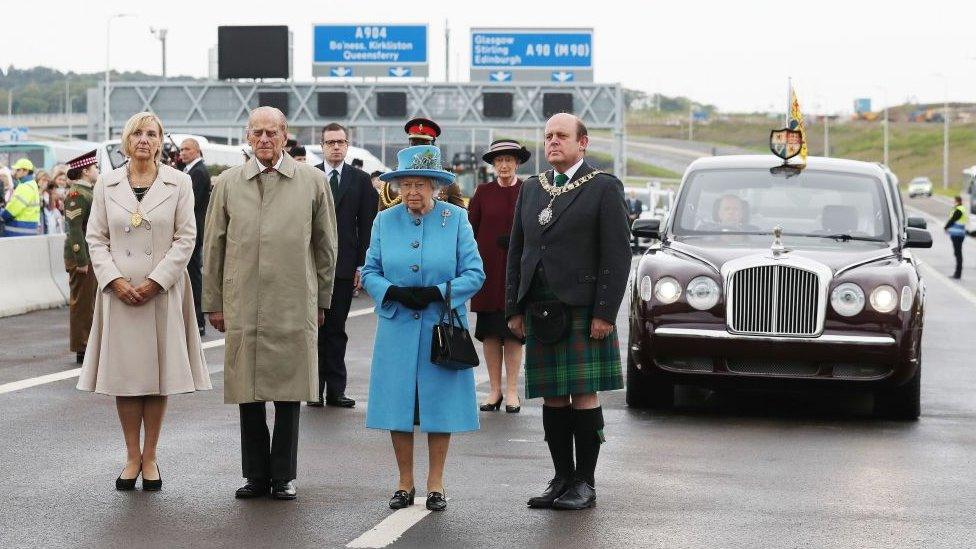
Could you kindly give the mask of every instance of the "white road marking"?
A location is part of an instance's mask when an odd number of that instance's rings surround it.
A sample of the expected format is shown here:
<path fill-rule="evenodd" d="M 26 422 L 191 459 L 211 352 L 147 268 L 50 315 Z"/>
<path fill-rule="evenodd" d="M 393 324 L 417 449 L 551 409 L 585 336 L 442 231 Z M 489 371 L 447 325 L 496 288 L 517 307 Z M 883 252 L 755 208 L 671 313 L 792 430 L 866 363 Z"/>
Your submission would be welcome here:
<path fill-rule="evenodd" d="M 82 368 L 75 368 L 75 369 L 49 374 L 23 380 L 8 383 L 0 385 L 0 394 L 4 394 L 41 385 L 79 377 Z M 205 342 L 201 345 L 203 349 L 209 349 L 219 347 L 225 345 L 225 339 L 221 339 Z M 356 310 L 350 312 L 349 317 L 357 317 L 372 313 L 374 308 L 365 308 Z M 210 374 L 222 372 L 222 367 L 219 369 L 211 370 Z"/>
<path fill-rule="evenodd" d="M 364 548 L 377 549 L 386 547 L 396 541 L 412 527 L 432 512 L 426 509 L 426 498 L 422 498 L 413 505 L 396 511 L 370 530 L 360 536 L 345 546 L 349 548 Z"/>
<path fill-rule="evenodd" d="M 59 372 L 8 383 L 0 385 L 0 394 L 4 394 L 45 384 L 78 377 L 82 368 L 75 368 L 75 369 Z"/>

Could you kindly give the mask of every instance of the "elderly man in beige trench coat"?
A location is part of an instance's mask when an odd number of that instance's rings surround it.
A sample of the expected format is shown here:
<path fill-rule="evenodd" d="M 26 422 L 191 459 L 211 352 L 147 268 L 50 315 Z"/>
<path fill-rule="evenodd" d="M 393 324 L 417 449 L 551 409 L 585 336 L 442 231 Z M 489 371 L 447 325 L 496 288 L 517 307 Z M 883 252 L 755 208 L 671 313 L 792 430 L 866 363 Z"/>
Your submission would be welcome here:
<path fill-rule="evenodd" d="M 216 178 L 206 218 L 204 249 L 204 274 L 203 308 L 215 329 L 226 333 L 224 381 L 225 402 L 240 404 L 242 435 L 242 464 L 246 484 L 235 492 L 238 498 L 262 497 L 270 493 L 274 499 L 296 499 L 295 485 L 300 401 L 317 400 L 317 331 L 331 302 L 337 251 L 337 238 L 334 202 L 323 172 L 310 165 L 298 163 L 283 151 L 287 136 L 286 120 L 282 112 L 269 106 L 252 110 L 246 134 L 255 155 L 243 165 L 228 169 Z M 269 436 L 264 412 L 267 400 L 275 402 L 274 437 Z"/>

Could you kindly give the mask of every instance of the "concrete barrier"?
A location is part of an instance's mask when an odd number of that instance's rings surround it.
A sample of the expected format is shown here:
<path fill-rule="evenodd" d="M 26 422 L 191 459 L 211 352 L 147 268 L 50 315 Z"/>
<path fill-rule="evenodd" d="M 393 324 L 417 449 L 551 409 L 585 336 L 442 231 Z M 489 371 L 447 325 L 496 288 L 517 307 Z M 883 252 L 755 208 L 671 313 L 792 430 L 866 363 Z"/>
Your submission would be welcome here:
<path fill-rule="evenodd" d="M 43 236 L 0 238 L 0 317 L 22 314 L 36 310 L 60 307 L 67 305 L 69 293 L 67 274 L 64 269 L 63 250 L 65 235 L 47 235 Z"/>

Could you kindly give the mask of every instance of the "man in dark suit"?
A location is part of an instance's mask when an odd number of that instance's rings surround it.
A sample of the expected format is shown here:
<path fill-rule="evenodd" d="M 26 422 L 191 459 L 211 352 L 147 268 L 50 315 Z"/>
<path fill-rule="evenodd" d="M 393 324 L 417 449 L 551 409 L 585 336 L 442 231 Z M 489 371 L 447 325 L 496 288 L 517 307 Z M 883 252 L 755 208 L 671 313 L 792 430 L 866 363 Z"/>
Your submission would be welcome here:
<path fill-rule="evenodd" d="M 183 171 L 191 177 L 195 203 L 194 210 L 197 229 L 196 242 L 193 253 L 187 266 L 188 273 L 190 278 L 198 328 L 201 337 L 205 334 L 205 322 L 203 313 L 201 309 L 202 285 L 202 247 L 204 236 L 205 219 L 210 197 L 211 187 L 211 178 L 204 162 L 198 141 L 192 138 L 187 138 L 180 144 L 180 159 L 185 166 Z"/>
<path fill-rule="evenodd" d="M 316 166 L 325 173 L 334 197 L 338 237 L 338 258 L 331 306 L 326 313 L 325 322 L 319 329 L 318 350 L 319 384 L 319 400 L 307 404 L 317 407 L 325 405 L 352 408 L 356 401 L 345 396 L 347 374 L 344 359 L 348 337 L 345 331 L 345 325 L 351 305 L 354 290 L 360 288 L 360 269 L 364 262 L 373 221 L 377 213 L 379 197 L 367 173 L 344 162 L 349 147 L 348 130 L 337 122 L 323 127 L 321 143 L 325 161 Z"/>
<path fill-rule="evenodd" d="M 532 508 L 583 509 L 596 504 L 594 473 L 603 437 L 604 420 L 597 392 L 623 388 L 619 346 L 614 324 L 626 287 L 630 265 L 629 228 L 622 183 L 614 176 L 596 171 L 583 160 L 588 141 L 587 131 L 580 118 L 563 112 L 550 118 L 545 127 L 545 155 L 553 169 L 525 181 L 516 208 L 507 260 L 506 313 L 509 328 L 519 337 L 526 337 L 525 381 L 526 398 L 543 397 L 543 427 L 556 474 L 543 494 L 527 502 Z"/>
<path fill-rule="evenodd" d="M 636 193 L 632 190 L 628 192 L 628 196 L 626 203 L 628 214 L 628 218 L 631 225 L 639 218 L 643 210 L 642 201 L 636 197 Z M 638 246 L 638 239 L 635 235 L 632 240 L 632 246 L 636 249 Z"/>

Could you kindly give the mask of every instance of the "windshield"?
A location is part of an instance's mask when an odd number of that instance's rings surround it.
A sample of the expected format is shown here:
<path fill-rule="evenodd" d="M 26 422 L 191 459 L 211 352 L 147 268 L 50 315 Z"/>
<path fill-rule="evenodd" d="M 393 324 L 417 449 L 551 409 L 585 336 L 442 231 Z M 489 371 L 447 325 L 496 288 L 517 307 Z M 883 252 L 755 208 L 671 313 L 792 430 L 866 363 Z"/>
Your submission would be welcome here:
<path fill-rule="evenodd" d="M 782 227 L 784 235 L 887 241 L 892 237 L 887 204 L 882 182 L 870 177 L 850 174 L 806 171 L 792 177 L 775 176 L 765 169 L 737 169 L 733 170 L 705 170 L 692 174 L 685 183 L 677 207 L 672 232 L 679 236 L 719 234 L 771 234 L 774 227 Z"/>

